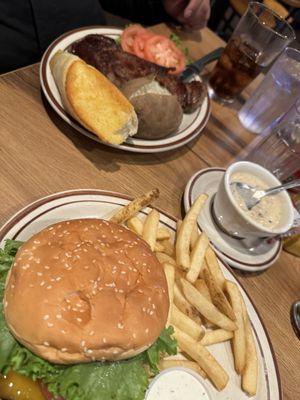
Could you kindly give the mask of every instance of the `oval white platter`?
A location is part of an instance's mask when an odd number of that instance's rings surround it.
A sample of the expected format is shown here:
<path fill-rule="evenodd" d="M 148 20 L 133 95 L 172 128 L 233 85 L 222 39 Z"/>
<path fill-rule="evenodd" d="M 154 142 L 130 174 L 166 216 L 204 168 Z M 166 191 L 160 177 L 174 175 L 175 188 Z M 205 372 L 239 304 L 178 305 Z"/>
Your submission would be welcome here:
<path fill-rule="evenodd" d="M 51 72 L 49 62 L 53 55 L 59 50 L 65 50 L 71 43 L 84 37 L 89 34 L 100 34 L 108 36 L 112 38 L 118 38 L 123 31 L 119 28 L 100 26 L 89 27 L 81 28 L 65 33 L 54 41 L 45 52 L 41 61 L 40 68 L 40 80 L 42 89 L 48 102 L 57 113 L 62 118 L 71 126 L 84 135 L 96 141 L 106 145 L 131 152 L 146 153 L 155 153 L 173 150 L 186 144 L 198 136 L 207 124 L 211 110 L 211 103 L 207 94 L 200 108 L 189 114 L 184 114 L 182 122 L 177 131 L 165 138 L 157 140 L 150 140 L 140 139 L 132 137 L 127 139 L 122 145 L 112 145 L 102 141 L 94 134 L 83 127 L 72 117 L 66 112 L 62 104 L 60 95 Z"/>
<path fill-rule="evenodd" d="M 64 220 L 80 218 L 99 218 L 108 219 L 121 207 L 129 202 L 129 197 L 118 193 L 96 190 L 83 189 L 57 193 L 43 198 L 27 206 L 14 215 L 0 230 L 0 247 L 3 247 L 5 239 L 15 239 L 24 241 L 28 239 L 34 234 L 51 224 Z M 258 353 L 259 369 L 258 390 L 256 396 L 251 399 L 259 400 L 278 400 L 282 398 L 280 379 L 278 369 L 270 340 L 262 322 L 251 300 L 235 277 L 226 265 L 220 262 L 221 267 L 226 278 L 238 284 L 245 301 L 254 333 Z M 234 370 L 232 353 L 229 342 L 208 347 L 211 352 L 231 377 L 227 386 L 223 391 L 218 392 L 207 379 L 205 383 L 210 392 L 212 399 L 223 400 L 245 400 L 250 398 L 240 389 L 240 379 Z M 170 229 L 175 236 L 176 224 L 176 219 L 159 209 L 161 215 L 160 224 Z M 140 213 L 143 218 L 152 208 L 147 208 Z"/>

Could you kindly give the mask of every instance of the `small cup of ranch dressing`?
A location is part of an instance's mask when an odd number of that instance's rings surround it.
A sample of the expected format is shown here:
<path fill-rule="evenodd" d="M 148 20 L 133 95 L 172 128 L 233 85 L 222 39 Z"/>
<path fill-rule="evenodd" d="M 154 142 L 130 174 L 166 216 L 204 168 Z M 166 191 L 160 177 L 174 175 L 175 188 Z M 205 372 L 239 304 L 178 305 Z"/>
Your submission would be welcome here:
<path fill-rule="evenodd" d="M 253 187 L 257 187 L 264 190 L 273 187 L 281 185 L 281 183 L 271 172 L 257 164 L 251 162 L 243 161 L 234 163 L 227 169 L 219 185 L 218 190 L 213 200 L 212 209 L 212 215 L 216 223 L 222 231 L 235 238 L 262 238 L 280 235 L 287 232 L 293 226 L 294 213 L 294 209 L 290 198 L 287 192 L 283 191 L 275 195 L 266 196 L 256 205 L 249 211 L 239 193 L 231 183 L 234 182 L 241 182 Z"/>
<path fill-rule="evenodd" d="M 200 376 L 191 370 L 183 367 L 173 367 L 165 370 L 155 377 L 151 383 L 145 397 L 145 400 L 212 400 L 212 399 L 207 388 L 203 383 Z"/>

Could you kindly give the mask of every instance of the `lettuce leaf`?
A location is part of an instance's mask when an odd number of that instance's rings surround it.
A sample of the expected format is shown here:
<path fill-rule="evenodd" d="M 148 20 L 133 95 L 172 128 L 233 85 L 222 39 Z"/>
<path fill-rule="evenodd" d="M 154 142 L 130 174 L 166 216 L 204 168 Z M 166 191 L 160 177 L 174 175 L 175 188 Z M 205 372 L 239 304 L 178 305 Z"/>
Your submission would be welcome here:
<path fill-rule="evenodd" d="M 18 373 L 30 377 L 34 380 L 42 380 L 47 386 L 49 391 L 56 397 L 61 396 L 67 400 L 143 400 L 149 383 L 149 377 L 159 373 L 157 365 L 161 357 L 166 354 L 176 354 L 177 348 L 176 342 L 171 336 L 173 332 L 172 326 L 163 330 L 159 338 L 148 350 L 133 358 L 118 362 L 95 362 L 87 364 L 80 364 L 69 366 L 54 365 L 38 357 L 16 341 L 7 328 L 5 321 L 2 304 L 6 277 L 15 255 L 22 242 L 8 240 L 3 250 L 0 250 L 0 372 L 4 373 L 11 369 Z"/>

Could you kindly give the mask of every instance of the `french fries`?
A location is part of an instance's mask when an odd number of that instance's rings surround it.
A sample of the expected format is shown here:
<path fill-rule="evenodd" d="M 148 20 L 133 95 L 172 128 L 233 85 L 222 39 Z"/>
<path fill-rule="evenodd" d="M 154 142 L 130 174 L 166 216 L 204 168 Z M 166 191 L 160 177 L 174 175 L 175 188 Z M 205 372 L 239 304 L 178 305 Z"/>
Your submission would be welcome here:
<path fill-rule="evenodd" d="M 143 195 L 136 198 L 125 206 L 120 209 L 116 214 L 112 216 L 110 220 L 116 223 L 120 224 L 125 222 L 130 218 L 133 216 L 142 209 L 144 208 L 153 202 L 159 195 L 159 190 L 156 188 L 152 190 Z"/>
<path fill-rule="evenodd" d="M 230 304 L 225 295 L 217 283 L 214 276 L 213 276 L 208 268 L 204 268 L 203 271 L 203 275 L 211 296 L 213 304 L 223 313 L 228 316 L 231 320 L 235 321 L 236 319 L 235 314 Z"/>
<path fill-rule="evenodd" d="M 208 268 L 215 279 L 219 287 L 223 290 L 224 290 L 225 278 L 223 274 L 219 265 L 217 257 L 215 253 L 211 247 L 209 246 L 207 249 L 205 256 Z"/>
<path fill-rule="evenodd" d="M 242 307 L 242 301 L 240 292 L 236 284 L 227 280 L 225 284 L 231 305 L 236 316 L 236 320 L 237 328 L 233 335 L 232 342 L 233 353 L 234 357 L 235 369 L 238 374 L 241 375 L 244 369 L 246 361 L 246 340 L 244 323 Z"/>
<path fill-rule="evenodd" d="M 152 251 L 154 251 L 156 242 L 157 233 L 159 221 L 160 216 L 158 211 L 154 209 L 152 209 L 150 213 L 147 216 L 143 226 L 143 232 L 142 236 L 144 240 L 148 243 Z"/>
<path fill-rule="evenodd" d="M 243 318 L 245 326 L 246 344 L 246 362 L 245 367 L 242 373 L 242 389 L 250 396 L 254 396 L 257 391 L 258 369 L 258 361 L 256 348 L 254 338 L 246 308 L 245 304 L 242 298 L 242 306 Z"/>
<path fill-rule="evenodd" d="M 168 289 L 169 297 L 169 303 L 170 303 L 169 307 L 169 311 L 167 321 L 167 326 L 170 322 L 172 311 L 174 296 L 174 292 L 175 274 L 175 270 L 173 265 L 166 263 L 164 263 L 163 266 L 166 277 Z"/>
<path fill-rule="evenodd" d="M 229 378 L 227 373 L 210 353 L 207 349 L 188 335 L 180 330 L 176 327 L 174 327 L 174 336 L 176 339 L 180 348 L 199 364 L 204 371 L 218 390 L 224 389 L 228 382 Z"/>
<path fill-rule="evenodd" d="M 205 372 L 203 370 L 196 362 L 188 360 L 168 359 L 164 359 L 162 360 L 161 360 L 158 367 L 159 367 L 160 371 L 173 367 L 182 367 L 186 368 L 191 369 L 200 375 L 205 379 L 207 376 Z"/>
<path fill-rule="evenodd" d="M 181 225 L 177 236 L 176 247 L 176 257 L 177 265 L 184 270 L 189 270 L 190 266 L 190 256 L 189 252 L 190 248 L 190 244 L 192 232 L 196 223 L 199 213 L 203 206 L 208 196 L 205 194 L 201 194 L 194 203 L 191 208 L 186 215 Z"/>
<path fill-rule="evenodd" d="M 181 330 L 190 335 L 193 339 L 198 340 L 199 340 L 203 337 L 205 333 L 204 329 L 200 325 L 195 322 L 184 313 L 181 311 L 173 304 L 172 308 L 171 317 L 171 324 L 176 326 Z"/>
<path fill-rule="evenodd" d="M 177 283 L 175 281 L 174 288 L 174 303 L 178 308 L 180 310 L 184 313 L 195 322 L 201 325 L 202 322 L 199 313 L 196 308 L 189 303 L 181 292 L 179 288 Z"/>
<path fill-rule="evenodd" d="M 134 216 L 127 220 L 127 227 L 138 235 L 142 237 L 143 231 L 144 221 L 143 221 L 138 217 Z M 157 233 L 157 240 L 161 240 L 168 239 L 171 237 L 170 233 L 167 229 L 163 228 L 158 228 Z"/>
<path fill-rule="evenodd" d="M 157 258 L 161 264 L 166 263 L 172 264 L 172 265 L 176 266 L 176 261 L 171 257 L 165 253 L 161 252 L 156 252 L 156 256 Z"/>
<path fill-rule="evenodd" d="M 204 336 L 200 341 L 200 342 L 203 346 L 207 346 L 218 343 L 226 341 L 232 338 L 233 336 L 233 331 L 227 331 L 223 329 L 215 329 L 217 330 L 206 331 Z"/>
<path fill-rule="evenodd" d="M 191 304 L 195 306 L 200 313 L 202 315 L 206 318 L 211 322 L 223 329 L 231 331 L 235 330 L 237 328 L 235 323 L 229 319 L 226 315 L 223 314 L 210 302 L 190 283 L 184 279 L 182 277 L 180 281 L 183 289 L 183 292 L 185 296 Z"/>
<path fill-rule="evenodd" d="M 198 237 L 198 238 L 195 243 L 192 250 L 191 255 L 190 268 L 188 272 L 187 273 L 186 278 L 189 282 L 194 283 L 197 279 L 203 266 L 203 262 L 205 257 L 206 250 L 209 244 L 209 242 L 208 238 L 204 232 Z"/>
<path fill-rule="evenodd" d="M 127 227 L 145 240 L 149 245 L 163 267 L 167 281 L 170 304 L 167 323 L 173 325 L 178 347 L 188 359 L 165 359 L 160 361 L 159 368 L 161 370 L 175 366 L 182 366 L 192 369 L 203 377 L 208 377 L 219 391 L 227 385 L 229 378 L 227 373 L 211 354 L 206 347 L 214 344 L 231 340 L 236 373 L 241 374 L 241 387 L 250 397 L 257 393 L 258 371 L 258 359 L 254 337 L 244 301 L 237 284 L 226 280 L 224 276 L 215 253 L 209 244 L 209 240 L 204 232 L 199 232 L 197 225 L 197 218 L 207 198 L 205 194 L 199 196 L 183 220 L 178 220 L 175 244 L 170 230 L 159 226 L 160 213 L 153 208 L 145 218 L 141 218 L 137 215 L 140 210 L 150 204 L 160 193 L 155 189 L 137 198 L 116 213 L 110 220 L 119 223 L 126 223 Z M 203 326 L 214 329 L 205 330 Z"/>

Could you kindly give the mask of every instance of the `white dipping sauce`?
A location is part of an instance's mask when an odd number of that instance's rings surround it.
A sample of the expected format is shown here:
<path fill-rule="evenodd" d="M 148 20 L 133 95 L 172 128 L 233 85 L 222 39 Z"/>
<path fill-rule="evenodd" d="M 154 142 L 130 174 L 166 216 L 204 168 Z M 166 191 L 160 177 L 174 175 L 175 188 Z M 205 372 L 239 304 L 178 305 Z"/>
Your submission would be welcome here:
<path fill-rule="evenodd" d="M 206 390 L 199 380 L 194 376 L 190 373 L 183 370 L 171 370 L 163 373 L 153 382 L 150 388 L 146 397 L 146 400 L 211 400 Z"/>

